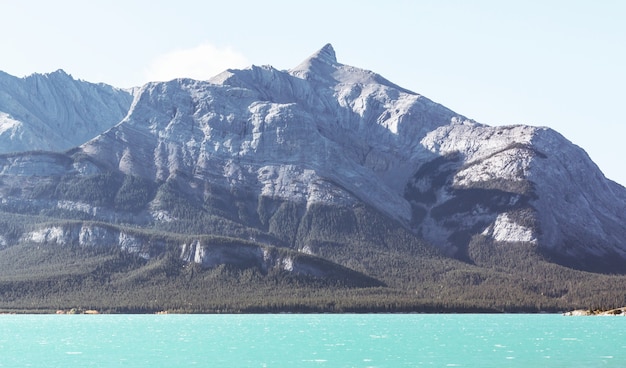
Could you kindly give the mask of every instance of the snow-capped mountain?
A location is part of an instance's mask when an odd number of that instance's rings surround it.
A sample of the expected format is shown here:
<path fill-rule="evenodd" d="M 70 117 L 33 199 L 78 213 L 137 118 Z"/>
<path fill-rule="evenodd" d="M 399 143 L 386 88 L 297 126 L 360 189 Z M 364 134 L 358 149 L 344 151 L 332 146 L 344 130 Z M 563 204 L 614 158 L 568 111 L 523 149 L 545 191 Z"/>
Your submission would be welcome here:
<path fill-rule="evenodd" d="M 63 71 L 59 70 L 49 74 L 34 74 L 24 78 L 16 78 L 0 71 L 0 153 L 19 152 L 33 150 L 62 151 L 77 146 L 107 130 L 117 123 L 126 115 L 132 101 L 131 91 L 119 89 L 103 84 L 94 84 L 74 79 Z"/>
<path fill-rule="evenodd" d="M 82 214 L 93 220 L 161 226 L 178 218 L 157 191 L 146 190 L 146 205 L 130 214 L 105 201 L 89 202 L 89 196 L 60 196 L 58 176 L 85 178 L 112 172 L 138 177 L 157 186 L 169 183 L 209 214 L 257 231 L 256 235 L 311 254 L 323 253 L 319 245 L 340 241 L 331 234 L 323 241 L 312 241 L 303 227 L 312 208 L 323 205 L 345 215 L 350 224 L 354 209 L 363 204 L 453 257 L 470 260 L 484 239 L 505 247 L 509 244 L 528 244 L 562 262 L 595 269 L 609 266 L 625 271 L 626 262 L 626 189 L 604 177 L 585 152 L 549 128 L 522 126 L 489 127 L 470 120 L 418 94 L 402 88 L 372 72 L 339 63 L 331 45 L 327 45 L 292 70 L 280 71 L 266 65 L 227 71 L 207 81 L 181 79 L 144 85 L 137 93 L 126 117 L 111 129 L 63 155 L 16 155 L 0 157 L 0 194 L 6 209 L 20 207 L 39 213 L 51 207 Z M 95 112 L 105 105 L 82 100 L 78 105 Z M 34 183 L 33 176 L 51 184 L 50 195 Z M 116 102 L 118 116 L 125 116 L 124 103 Z M 125 101 L 125 93 L 109 89 L 109 102 L 115 92 Z M 54 98 L 64 102 L 68 95 L 58 94 Z M 221 234 L 231 236 L 238 232 L 232 229 Z M 13 194 L 21 182 L 20 197 Z M 12 120 L 5 118 L 3 126 L 10 126 Z M 22 184 L 29 181 L 36 190 Z M 113 117 L 110 110 L 100 114 Z"/>

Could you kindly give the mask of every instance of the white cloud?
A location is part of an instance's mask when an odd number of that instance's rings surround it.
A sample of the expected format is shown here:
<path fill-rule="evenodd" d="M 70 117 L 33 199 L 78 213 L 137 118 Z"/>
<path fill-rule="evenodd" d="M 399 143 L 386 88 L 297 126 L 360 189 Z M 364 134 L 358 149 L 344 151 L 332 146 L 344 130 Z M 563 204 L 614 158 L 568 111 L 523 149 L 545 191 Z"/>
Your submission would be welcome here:
<path fill-rule="evenodd" d="M 210 44 L 203 44 L 190 49 L 175 50 L 158 57 L 150 64 L 145 73 L 146 81 L 166 81 L 178 78 L 190 78 L 200 80 L 206 80 L 230 68 L 242 68 L 248 66 L 249 64 L 245 57 L 241 54 L 229 47 L 223 48 L 218 48 Z"/>

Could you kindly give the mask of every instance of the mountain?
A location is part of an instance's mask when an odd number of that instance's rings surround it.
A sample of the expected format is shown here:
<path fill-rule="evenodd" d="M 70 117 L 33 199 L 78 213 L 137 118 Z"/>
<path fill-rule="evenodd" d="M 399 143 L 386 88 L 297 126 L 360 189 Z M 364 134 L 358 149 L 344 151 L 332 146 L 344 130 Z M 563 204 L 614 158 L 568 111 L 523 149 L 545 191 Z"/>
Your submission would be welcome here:
<path fill-rule="evenodd" d="M 550 128 L 522 126 L 491 127 L 477 123 L 372 72 L 339 63 L 331 45 L 326 45 L 293 69 L 281 71 L 267 65 L 226 71 L 207 81 L 181 79 L 144 85 L 135 95 L 132 105 L 118 124 L 64 153 L 30 152 L 0 155 L 0 257 L 10 260 L 0 278 L 38 291 L 45 274 L 64 284 L 79 285 L 69 293 L 53 287 L 60 307 L 84 294 L 101 304 L 143 310 L 167 307 L 188 310 L 298 310 L 347 311 L 456 309 L 473 310 L 519 310 L 570 309 L 595 302 L 625 304 L 624 296 L 617 291 L 626 274 L 626 189 L 604 177 L 584 151 Z M 49 253 L 32 252 L 43 247 L 59 254 L 75 254 L 51 261 Z M 142 290 L 140 297 L 128 297 L 128 289 Z M 19 300 L 39 300 L 35 291 Z M 170 304 L 173 299 L 188 300 L 189 305 Z M 155 303 L 155 292 L 169 302 Z M 14 258 L 27 253 L 28 264 Z M 24 274 L 22 270 L 33 268 L 41 271 Z M 77 273 L 53 271 L 68 268 Z M 167 292 L 154 289 L 159 283 Z"/>
<path fill-rule="evenodd" d="M 81 144 L 107 130 L 120 121 L 127 113 L 133 98 L 130 91 L 119 89 L 103 84 L 95 84 L 76 80 L 62 70 L 46 74 L 34 74 L 24 78 L 16 78 L 0 71 L 0 153 L 20 152 L 31 150 L 63 151 Z"/>

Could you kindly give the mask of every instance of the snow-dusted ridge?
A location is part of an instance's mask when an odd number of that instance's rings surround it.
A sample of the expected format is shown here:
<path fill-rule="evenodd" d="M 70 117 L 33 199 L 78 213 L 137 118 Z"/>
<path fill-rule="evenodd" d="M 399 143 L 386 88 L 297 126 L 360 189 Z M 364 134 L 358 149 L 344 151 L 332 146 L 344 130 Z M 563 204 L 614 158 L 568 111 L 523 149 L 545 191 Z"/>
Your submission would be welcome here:
<path fill-rule="evenodd" d="M 76 146 L 96 136 L 118 123 L 127 113 L 131 103 L 133 90 L 125 90 L 102 84 L 95 84 L 75 79 L 62 69 L 51 73 L 35 74 L 22 78 L 18 78 L 0 72 L 0 153 L 19 152 L 37 150 L 63 151 Z"/>

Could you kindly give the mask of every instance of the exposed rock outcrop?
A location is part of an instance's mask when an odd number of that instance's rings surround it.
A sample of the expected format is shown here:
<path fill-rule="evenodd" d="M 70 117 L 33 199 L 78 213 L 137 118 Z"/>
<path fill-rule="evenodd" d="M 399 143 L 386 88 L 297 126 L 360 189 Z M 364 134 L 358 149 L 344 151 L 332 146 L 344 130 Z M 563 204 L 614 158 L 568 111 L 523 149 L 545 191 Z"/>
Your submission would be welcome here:
<path fill-rule="evenodd" d="M 74 79 L 62 70 L 51 73 L 43 74 L 34 74 L 24 78 L 16 78 L 0 71 L 0 153 L 18 152 L 39 150 L 54 151 L 65 151 L 95 137 L 118 123 L 127 113 L 133 98 L 131 90 L 118 89 L 104 84 L 95 84 Z"/>

